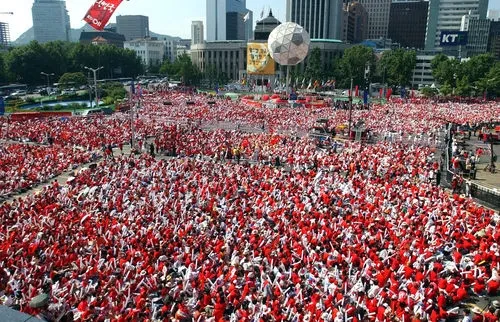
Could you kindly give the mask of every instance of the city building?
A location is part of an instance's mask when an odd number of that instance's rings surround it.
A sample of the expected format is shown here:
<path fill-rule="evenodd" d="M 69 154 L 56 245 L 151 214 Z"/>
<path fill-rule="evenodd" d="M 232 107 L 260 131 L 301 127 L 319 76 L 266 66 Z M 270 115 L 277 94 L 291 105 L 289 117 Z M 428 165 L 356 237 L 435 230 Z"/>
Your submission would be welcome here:
<path fill-rule="evenodd" d="M 204 33 L 203 22 L 201 21 L 192 21 L 191 28 L 191 44 L 196 44 L 203 43 L 204 41 Z"/>
<path fill-rule="evenodd" d="M 270 9 L 268 17 L 265 18 L 257 22 L 256 25 L 254 32 L 254 40 L 259 41 L 263 41 L 267 42 L 268 39 L 270 34 L 275 28 L 281 24 L 281 22 L 273 16 L 272 12 Z"/>
<path fill-rule="evenodd" d="M 486 16 L 488 5 L 488 0 L 429 0 L 428 14 L 426 30 L 425 50 L 431 50 L 440 47 L 440 41 L 441 31 L 459 31 L 461 26 L 462 17 L 472 11 L 473 14 L 477 14 L 481 20 L 487 17 Z"/>
<path fill-rule="evenodd" d="M 43 43 L 60 40 L 61 41 L 70 41 L 70 19 L 66 8 L 65 1 L 55 0 L 35 0 L 32 7 L 32 15 L 34 35 L 34 40 Z"/>
<path fill-rule="evenodd" d="M 140 15 L 120 15 L 116 17 L 116 27 L 118 33 L 124 35 L 127 41 L 136 39 L 149 37 L 149 17 Z"/>
<path fill-rule="evenodd" d="M 172 62 L 174 62 L 177 56 L 177 54 L 176 54 L 178 42 L 175 40 L 170 39 L 170 40 L 165 39 L 163 42 L 164 42 L 165 46 L 165 59 L 167 59 Z"/>
<path fill-rule="evenodd" d="M 165 57 L 165 42 L 154 38 L 146 38 L 142 39 L 138 39 L 127 41 L 123 44 L 125 49 L 129 49 L 136 52 L 137 56 L 141 58 L 142 61 L 145 66 L 154 66 L 161 65 Z"/>
<path fill-rule="evenodd" d="M 245 41 L 237 40 L 227 41 L 206 42 L 202 44 L 198 44 L 191 46 L 191 57 L 192 61 L 200 70 L 203 74 L 210 66 L 213 66 L 219 75 L 223 73 L 231 80 L 239 80 L 241 75 L 246 72 L 246 60 L 247 44 Z"/>
<path fill-rule="evenodd" d="M 500 10 L 490 9 L 487 12 L 487 18 L 493 21 L 497 21 L 500 20 Z"/>
<path fill-rule="evenodd" d="M 359 0 L 368 13 L 368 39 L 387 38 L 388 36 L 389 19 L 391 3 L 391 0 Z"/>
<path fill-rule="evenodd" d="M 411 82 L 412 88 L 420 88 L 430 86 L 435 86 L 440 85 L 435 82 L 432 72 L 431 63 L 435 56 L 441 53 L 441 51 L 427 51 L 417 51 L 416 62 L 415 68 L 414 68 Z M 447 56 L 450 58 L 455 58 L 452 56 Z"/>
<path fill-rule="evenodd" d="M 109 45 L 113 45 L 120 48 L 124 48 L 125 36 L 115 32 L 107 31 L 81 31 L 79 42 L 83 44 Z"/>
<path fill-rule="evenodd" d="M 500 60 L 500 21 L 492 21 L 490 25 L 490 30 L 489 35 L 488 46 L 487 51 L 492 54 L 495 58 L 496 60 Z"/>
<path fill-rule="evenodd" d="M 190 49 L 186 46 L 181 45 L 177 45 L 176 48 L 176 54 L 175 52 L 176 57 L 178 57 L 184 54 L 189 55 L 190 55 Z"/>
<path fill-rule="evenodd" d="M 2 22 L 0 22 L 0 49 L 2 49 L 8 47 L 10 44 L 10 34 L 9 27 L 8 23 Z"/>
<path fill-rule="evenodd" d="M 350 2 L 344 3 L 343 16 L 343 22 L 342 35 L 341 40 L 345 42 L 352 43 L 359 43 L 366 39 L 368 34 L 368 14 L 364 7 L 358 2 Z"/>
<path fill-rule="evenodd" d="M 286 20 L 290 22 L 294 22 L 305 28 L 308 32 L 311 39 L 341 39 L 342 35 L 342 27 L 343 5 L 342 0 L 286 0 Z"/>
<path fill-rule="evenodd" d="M 246 0 L 207 0 L 206 5 L 206 17 L 207 41 L 211 42 L 215 41 L 236 40 L 248 40 L 252 38 L 253 18 L 253 12 L 246 8 Z"/>
<path fill-rule="evenodd" d="M 425 46 L 425 37 L 428 9 L 428 1 L 401 1 L 399 2 L 393 2 L 390 7 L 389 24 L 388 37 L 392 39 L 392 41 L 399 43 L 403 47 L 408 48 L 423 49 Z"/>
<path fill-rule="evenodd" d="M 490 25 L 491 21 L 488 19 L 480 19 L 478 14 L 473 14 L 463 15 L 460 30 L 463 31 L 467 31 L 467 44 L 465 47 L 466 53 L 461 53 L 461 57 L 471 57 L 480 54 L 486 53 L 488 48 L 488 43 L 490 31 Z"/>

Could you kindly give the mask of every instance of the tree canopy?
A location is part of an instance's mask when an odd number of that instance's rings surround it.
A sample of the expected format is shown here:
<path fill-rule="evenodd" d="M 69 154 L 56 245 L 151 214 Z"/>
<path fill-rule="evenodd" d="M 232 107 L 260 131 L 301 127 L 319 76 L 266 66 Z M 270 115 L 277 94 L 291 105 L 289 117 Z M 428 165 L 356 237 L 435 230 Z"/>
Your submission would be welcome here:
<path fill-rule="evenodd" d="M 33 40 L 29 45 L 12 48 L 5 55 L 4 71 L 9 81 L 25 83 L 31 85 L 44 84 L 45 80 L 40 74 L 41 72 L 50 73 L 54 73 L 57 79 L 66 73 L 73 73 L 82 72 L 85 66 L 94 67 L 103 66 L 104 68 L 99 72 L 102 77 L 106 78 L 129 77 L 134 77 L 143 73 L 143 67 L 141 61 L 133 51 L 124 49 L 109 45 L 99 46 L 65 42 L 58 41 L 41 44 Z M 0 82 L 3 81 L 1 77 L 2 73 L 0 71 Z"/>
<path fill-rule="evenodd" d="M 379 63 L 379 69 L 381 69 L 385 75 L 385 80 L 389 86 L 406 86 L 410 84 L 413 71 L 416 64 L 416 52 L 413 50 L 395 49 L 397 50 L 393 50 L 385 51 L 382 55 L 382 57 Z"/>

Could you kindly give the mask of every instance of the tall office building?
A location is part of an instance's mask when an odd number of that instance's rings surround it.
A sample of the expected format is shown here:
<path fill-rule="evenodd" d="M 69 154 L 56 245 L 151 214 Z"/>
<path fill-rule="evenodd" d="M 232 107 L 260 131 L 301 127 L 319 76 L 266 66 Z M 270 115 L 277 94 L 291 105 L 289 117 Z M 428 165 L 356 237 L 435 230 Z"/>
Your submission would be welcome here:
<path fill-rule="evenodd" d="M 246 0 L 207 0 L 206 14 L 207 34 L 207 41 L 244 40 L 248 40 L 252 38 L 253 26 L 253 12 L 246 8 Z"/>
<path fill-rule="evenodd" d="M 496 21 L 491 21 L 490 28 L 488 44 L 488 52 L 492 54 L 495 58 L 496 60 L 500 60 L 500 20 Z"/>
<path fill-rule="evenodd" d="M 149 37 L 149 17 L 140 15 L 121 15 L 116 17 L 117 32 L 125 36 L 126 40 L 131 40 Z"/>
<path fill-rule="evenodd" d="M 286 20 L 289 22 L 294 22 L 300 25 L 306 29 L 312 39 L 342 39 L 342 25 L 343 5 L 342 0 L 287 0 L 286 5 Z"/>
<path fill-rule="evenodd" d="M 429 0 L 428 16 L 427 21 L 425 46 L 426 50 L 432 50 L 440 46 L 440 39 L 441 31 L 454 30 L 459 32 L 461 25 L 462 17 L 472 11 L 473 14 L 477 14 L 480 19 L 486 18 L 486 16 L 488 5 L 488 0 Z"/>
<path fill-rule="evenodd" d="M 391 3 L 391 0 L 358 0 L 364 7 L 368 13 L 368 38 L 370 39 L 387 38 L 388 36 L 389 19 Z"/>
<path fill-rule="evenodd" d="M 428 6 L 428 1 L 401 1 L 399 2 L 394 2 L 391 4 L 388 36 L 391 40 L 398 43 L 403 47 L 422 49 L 425 47 L 425 36 L 427 20 Z"/>
<path fill-rule="evenodd" d="M 9 27 L 8 23 L 2 22 L 0 22 L 0 49 L 4 48 L 9 46 L 10 42 L 10 34 Z"/>
<path fill-rule="evenodd" d="M 202 43 L 204 42 L 204 33 L 203 22 L 201 21 L 192 21 L 191 28 L 191 43 L 192 45 Z"/>
<path fill-rule="evenodd" d="M 65 1 L 55 0 L 35 0 L 35 1 L 32 7 L 32 14 L 34 34 L 34 39 L 41 43 L 60 40 L 63 41 L 70 41 L 70 19 L 65 5 Z"/>
<path fill-rule="evenodd" d="M 469 14 L 462 17 L 461 27 L 460 31 L 467 31 L 468 33 L 466 49 L 466 53 L 461 55 L 463 56 L 470 57 L 487 52 L 489 35 L 490 31 L 490 25 L 491 21 L 488 19 L 480 19 L 479 15 Z"/>
<path fill-rule="evenodd" d="M 341 40 L 350 43 L 359 43 L 366 39 L 367 39 L 368 25 L 368 14 L 364 7 L 358 2 L 350 2 L 344 4 L 342 37 Z"/>

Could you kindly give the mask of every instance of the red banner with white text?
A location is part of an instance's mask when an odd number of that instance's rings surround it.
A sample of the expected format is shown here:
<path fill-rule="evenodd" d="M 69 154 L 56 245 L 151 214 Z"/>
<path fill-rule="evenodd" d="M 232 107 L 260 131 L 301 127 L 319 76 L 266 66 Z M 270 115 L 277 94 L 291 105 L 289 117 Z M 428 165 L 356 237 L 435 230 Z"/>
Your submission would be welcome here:
<path fill-rule="evenodd" d="M 85 21 L 96 30 L 103 30 L 109 20 L 117 8 L 123 0 L 97 0 L 94 4 L 88 11 L 86 15 L 83 20 Z"/>

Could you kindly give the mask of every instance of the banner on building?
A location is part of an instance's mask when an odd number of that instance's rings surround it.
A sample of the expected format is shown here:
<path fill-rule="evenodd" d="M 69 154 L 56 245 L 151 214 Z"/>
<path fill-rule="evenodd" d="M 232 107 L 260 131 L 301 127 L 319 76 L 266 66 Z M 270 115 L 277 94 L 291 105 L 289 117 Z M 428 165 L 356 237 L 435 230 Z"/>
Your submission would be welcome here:
<path fill-rule="evenodd" d="M 454 31 L 449 30 L 445 31 L 441 31 L 440 40 L 440 46 L 455 46 L 466 45 L 467 43 L 468 34 L 467 31 Z"/>
<path fill-rule="evenodd" d="M 268 50 L 267 43 L 247 43 L 247 73 L 254 75 L 275 75 L 275 63 L 270 55 Z"/>
<path fill-rule="evenodd" d="M 99 31 L 103 30 L 109 20 L 117 8 L 123 0 L 97 0 L 93 5 L 88 11 L 86 15 L 83 20 L 87 22 L 90 26 Z"/>

